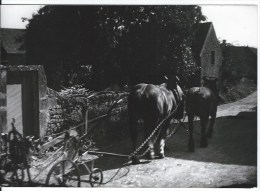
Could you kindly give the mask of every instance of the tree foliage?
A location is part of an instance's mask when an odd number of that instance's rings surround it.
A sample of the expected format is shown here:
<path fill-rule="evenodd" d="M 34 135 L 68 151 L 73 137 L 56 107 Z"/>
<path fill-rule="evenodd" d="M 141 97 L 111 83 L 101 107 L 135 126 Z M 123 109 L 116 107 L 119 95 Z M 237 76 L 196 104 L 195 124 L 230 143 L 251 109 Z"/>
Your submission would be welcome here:
<path fill-rule="evenodd" d="M 191 51 L 191 46 L 193 35 L 193 26 L 205 19 L 199 6 L 45 6 L 38 11 L 29 21 L 26 38 L 27 60 L 28 64 L 39 64 L 44 65 L 47 76 L 49 88 L 59 89 L 63 86 L 68 86 L 78 83 L 85 83 L 89 88 L 96 89 L 101 89 L 112 84 L 118 84 L 122 86 L 126 84 L 132 85 L 141 82 L 160 83 L 160 78 L 164 75 L 174 75 L 178 74 L 182 79 L 188 79 L 196 70 Z"/>
<path fill-rule="evenodd" d="M 257 79 L 257 57 L 256 52 L 258 51 L 254 48 L 242 46 L 235 46 L 229 43 L 220 43 L 223 57 L 222 76 L 223 80 L 227 80 L 227 81 L 232 83 L 240 81 L 242 78 L 246 78 L 254 80 L 256 83 Z"/>

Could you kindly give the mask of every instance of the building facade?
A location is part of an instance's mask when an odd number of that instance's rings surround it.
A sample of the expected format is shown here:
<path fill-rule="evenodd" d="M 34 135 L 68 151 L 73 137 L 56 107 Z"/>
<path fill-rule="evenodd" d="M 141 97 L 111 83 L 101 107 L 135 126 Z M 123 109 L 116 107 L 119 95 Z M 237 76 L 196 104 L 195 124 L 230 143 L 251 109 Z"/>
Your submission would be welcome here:
<path fill-rule="evenodd" d="M 221 72 L 223 58 L 221 49 L 220 44 L 217 38 L 215 30 L 211 21 L 206 23 L 201 23 L 196 26 L 195 31 L 195 36 L 192 48 L 196 62 L 201 68 L 200 76 L 201 80 L 201 83 L 203 83 L 202 79 L 204 76 L 218 78 L 221 82 L 221 76 L 222 70 Z"/>

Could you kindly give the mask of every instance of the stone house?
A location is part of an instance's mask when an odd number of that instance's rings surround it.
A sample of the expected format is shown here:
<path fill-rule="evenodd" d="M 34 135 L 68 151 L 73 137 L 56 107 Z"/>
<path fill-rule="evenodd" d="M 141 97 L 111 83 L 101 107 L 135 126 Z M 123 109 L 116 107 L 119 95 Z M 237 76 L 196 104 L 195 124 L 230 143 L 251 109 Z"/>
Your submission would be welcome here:
<path fill-rule="evenodd" d="M 0 53 L 1 60 L 1 64 L 4 65 L 21 65 L 25 64 L 25 49 L 23 45 L 24 41 L 25 29 L 15 29 L 1 28 L 0 33 L 1 55 Z"/>
<path fill-rule="evenodd" d="M 219 41 L 218 41 L 214 27 L 212 22 L 205 22 L 207 23 L 202 23 L 198 24 L 195 28 L 195 33 L 194 40 L 192 46 L 192 50 L 196 63 L 201 67 L 200 78 L 200 84 L 203 83 L 201 79 L 205 76 L 211 77 L 215 77 L 221 80 L 221 76 L 222 60 L 223 60 L 222 53 Z"/>

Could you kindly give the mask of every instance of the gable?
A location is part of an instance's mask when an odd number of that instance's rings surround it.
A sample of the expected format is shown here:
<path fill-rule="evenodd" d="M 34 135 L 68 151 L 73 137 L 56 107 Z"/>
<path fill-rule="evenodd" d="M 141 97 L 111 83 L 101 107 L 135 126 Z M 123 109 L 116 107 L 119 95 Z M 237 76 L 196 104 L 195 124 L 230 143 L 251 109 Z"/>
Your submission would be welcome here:
<path fill-rule="evenodd" d="M 211 22 L 207 22 L 205 23 L 200 23 L 194 26 L 194 36 L 192 44 L 192 50 L 194 54 L 195 57 L 199 58 L 204 45 L 206 40 L 211 27 L 212 27 L 212 23 Z"/>
<path fill-rule="evenodd" d="M 202 55 L 208 54 L 212 51 L 217 51 L 218 56 L 222 57 L 221 56 L 221 50 L 212 22 L 207 22 L 205 23 L 201 23 L 197 24 L 194 28 L 194 36 L 192 44 L 192 50 L 194 58 L 198 65 L 201 65 L 201 58 L 204 56 Z"/>
<path fill-rule="evenodd" d="M 206 38 L 202 47 L 200 51 L 200 56 L 201 56 L 206 53 L 209 53 L 207 52 L 213 50 L 216 51 L 221 52 L 221 49 L 215 32 L 213 25 L 212 25 L 209 30 Z"/>

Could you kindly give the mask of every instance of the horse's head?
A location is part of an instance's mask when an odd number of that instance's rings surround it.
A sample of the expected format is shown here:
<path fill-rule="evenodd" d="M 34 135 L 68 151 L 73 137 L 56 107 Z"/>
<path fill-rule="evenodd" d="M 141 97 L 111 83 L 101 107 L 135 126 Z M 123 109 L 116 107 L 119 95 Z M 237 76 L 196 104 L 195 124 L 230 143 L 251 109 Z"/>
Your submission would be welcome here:
<path fill-rule="evenodd" d="M 175 119 L 179 119 L 183 118 L 184 110 L 184 102 L 185 98 L 184 97 L 184 93 L 180 86 L 179 87 L 179 82 L 180 82 L 179 78 L 176 76 L 169 78 L 168 79 L 165 75 L 166 85 L 167 89 L 172 91 L 174 96 L 174 98 L 177 104 L 178 109 L 177 110 L 174 116 Z"/>
<path fill-rule="evenodd" d="M 213 91 L 217 96 L 219 91 L 217 83 L 219 80 L 218 78 L 214 77 L 209 77 L 205 76 L 202 78 L 204 82 L 203 86 L 207 87 Z"/>

